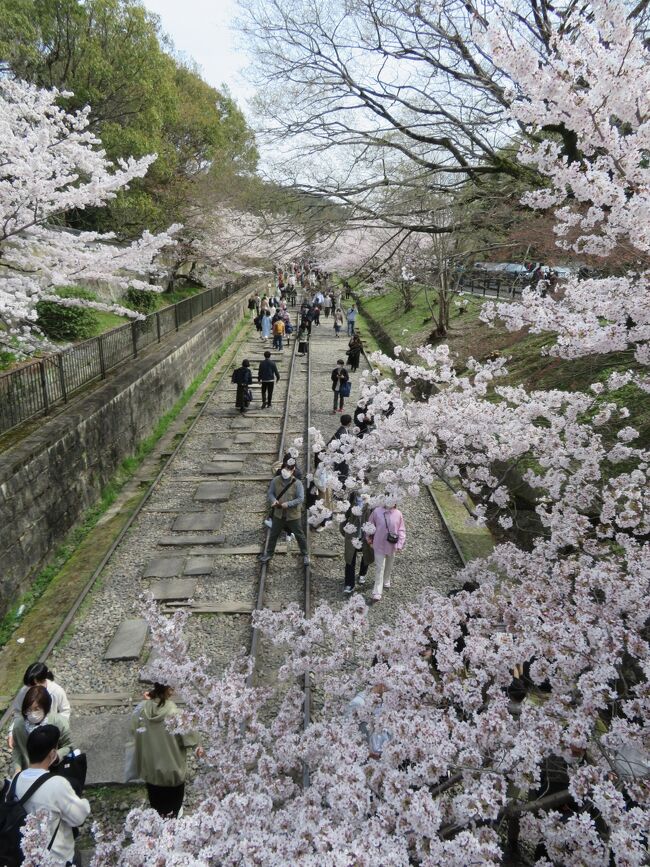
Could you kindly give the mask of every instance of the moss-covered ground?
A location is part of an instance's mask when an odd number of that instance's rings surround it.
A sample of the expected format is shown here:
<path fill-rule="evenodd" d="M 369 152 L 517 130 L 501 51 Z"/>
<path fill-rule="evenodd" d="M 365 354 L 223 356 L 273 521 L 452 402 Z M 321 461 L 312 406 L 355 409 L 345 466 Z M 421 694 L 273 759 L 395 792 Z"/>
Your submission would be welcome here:
<path fill-rule="evenodd" d="M 438 341 L 447 343 L 456 356 L 461 370 L 469 356 L 481 361 L 496 357 L 507 357 L 509 374 L 506 382 L 513 385 L 522 384 L 528 389 L 587 390 L 591 384 L 603 382 L 614 372 L 638 368 L 631 351 L 588 356 L 584 358 L 565 360 L 547 354 L 555 339 L 551 334 L 536 335 L 524 331 L 510 332 L 499 322 L 492 328 L 480 320 L 483 298 L 465 296 L 466 310 L 462 314 L 453 308 L 448 336 Z M 361 297 L 362 308 L 385 329 L 395 343 L 411 349 L 427 341 L 432 328 L 429 309 L 422 290 L 416 294 L 414 309 L 405 314 L 398 291 L 394 290 L 380 295 Z M 650 443 L 650 395 L 634 386 L 628 386 L 615 393 L 604 396 L 602 400 L 613 401 L 630 409 L 630 418 L 613 423 L 602 429 L 605 436 L 613 438 L 617 429 L 625 425 L 631 425 L 640 431 L 640 442 Z"/>

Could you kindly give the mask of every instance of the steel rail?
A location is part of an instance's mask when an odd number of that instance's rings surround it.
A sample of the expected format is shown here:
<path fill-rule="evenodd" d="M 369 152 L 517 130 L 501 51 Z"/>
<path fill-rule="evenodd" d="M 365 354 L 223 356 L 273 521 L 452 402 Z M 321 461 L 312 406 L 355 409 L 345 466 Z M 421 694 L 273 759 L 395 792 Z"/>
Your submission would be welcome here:
<path fill-rule="evenodd" d="M 298 310 L 296 317 L 296 325 L 285 399 L 284 416 L 277 459 L 282 460 L 286 451 L 287 436 L 289 425 L 289 417 L 291 402 L 291 392 L 296 366 L 300 315 Z M 303 440 L 305 448 L 305 467 L 304 484 L 306 501 L 311 469 L 311 444 L 309 431 L 311 422 L 311 352 L 307 352 L 307 375 L 305 436 Z M 260 636 L 258 627 L 253 626 L 250 649 L 251 667 L 246 683 L 248 687 L 252 686 L 258 661 Z M 306 618 L 311 617 L 311 564 L 303 564 L 303 610 Z M 311 720 L 311 684 L 309 671 L 304 676 L 303 730 L 307 729 Z M 268 561 L 261 564 L 257 598 L 254 611 L 263 610 L 268 572 Z M 305 520 L 305 533 L 308 555 L 312 554 L 306 508 L 303 516 Z M 309 787 L 310 775 L 309 768 L 303 764 L 303 787 Z M 271 531 L 267 530 L 262 554 L 266 555 Z"/>
<path fill-rule="evenodd" d="M 307 394 L 305 452 L 305 479 L 307 484 L 312 471 L 311 424 L 311 351 L 308 347 L 307 360 Z M 304 567 L 304 597 L 303 601 L 304 615 L 307 620 L 311 617 L 311 547 L 307 509 L 305 509 L 305 535 L 307 542 L 307 550 L 310 557 L 310 564 Z M 311 720 L 311 672 L 307 671 L 304 676 L 303 689 L 304 694 L 303 717 L 303 731 L 309 727 Z M 303 762 L 303 788 L 308 788 L 310 784 L 310 770 L 307 764 Z"/>
<path fill-rule="evenodd" d="M 295 366 L 296 352 L 298 341 L 298 327 L 296 329 L 287 383 L 283 421 L 280 442 L 278 450 L 278 461 L 283 459 L 285 452 L 286 437 L 288 426 L 291 392 Z M 259 630 L 257 626 L 253 625 L 249 655 L 253 661 L 246 682 L 247 688 L 252 686 L 256 667 L 259 644 Z M 268 562 L 262 561 L 260 571 L 257 597 L 253 613 L 264 609 L 264 598 L 266 591 L 266 581 L 268 573 Z M 271 530 L 267 529 L 262 552 L 263 557 L 267 553 Z"/>

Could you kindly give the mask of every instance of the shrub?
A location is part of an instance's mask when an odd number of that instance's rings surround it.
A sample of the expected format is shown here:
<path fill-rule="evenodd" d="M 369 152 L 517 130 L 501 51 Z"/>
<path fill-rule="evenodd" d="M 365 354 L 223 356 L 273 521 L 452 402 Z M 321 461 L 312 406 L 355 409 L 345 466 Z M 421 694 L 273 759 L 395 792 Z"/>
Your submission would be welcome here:
<path fill-rule="evenodd" d="M 127 290 L 125 296 L 126 306 L 141 313 L 146 314 L 154 312 L 157 307 L 157 293 L 150 291 L 138 289 L 131 287 Z"/>
<path fill-rule="evenodd" d="M 49 339 L 60 340 L 80 340 L 94 336 L 98 326 L 98 319 L 96 313 L 90 309 L 78 307 L 65 307 L 51 301 L 39 301 L 36 306 L 38 317 L 37 324 Z M 88 290 L 75 287 L 65 287 L 57 290 L 56 294 L 63 298 L 76 298 L 95 301 L 97 296 Z"/>
<path fill-rule="evenodd" d="M 8 369 L 17 359 L 16 355 L 10 351 L 4 350 L 0 350 L 0 371 Z"/>

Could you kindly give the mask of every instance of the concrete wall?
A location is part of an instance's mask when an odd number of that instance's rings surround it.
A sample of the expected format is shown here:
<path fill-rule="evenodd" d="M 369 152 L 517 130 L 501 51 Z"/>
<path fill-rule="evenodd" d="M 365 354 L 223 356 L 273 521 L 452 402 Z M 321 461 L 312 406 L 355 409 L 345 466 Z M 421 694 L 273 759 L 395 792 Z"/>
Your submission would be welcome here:
<path fill-rule="evenodd" d="M 124 459 L 134 453 L 140 442 L 148 436 L 157 422 L 175 403 L 244 314 L 248 292 L 244 289 L 210 312 L 137 359 L 116 370 L 90 393 L 75 400 L 56 416 L 44 422 L 38 430 L 0 456 L 0 617 L 28 588 L 31 581 L 69 531 L 98 499 Z"/>

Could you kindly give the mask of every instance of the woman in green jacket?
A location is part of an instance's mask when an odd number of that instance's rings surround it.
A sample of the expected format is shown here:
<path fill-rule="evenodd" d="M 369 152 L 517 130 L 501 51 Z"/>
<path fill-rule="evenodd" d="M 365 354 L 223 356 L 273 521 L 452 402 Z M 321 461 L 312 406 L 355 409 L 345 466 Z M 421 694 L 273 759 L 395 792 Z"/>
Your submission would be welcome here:
<path fill-rule="evenodd" d="M 153 689 L 148 692 L 148 698 L 135 709 L 131 725 L 135 746 L 135 755 L 138 777 L 146 782 L 150 806 L 162 816 L 178 816 L 183 803 L 187 770 L 187 750 L 195 746 L 197 756 L 202 757 L 203 751 L 198 745 L 198 736 L 194 733 L 174 734 L 169 731 L 167 720 L 179 712 L 171 697 L 174 688 L 155 682 Z"/>
<path fill-rule="evenodd" d="M 59 714 L 51 713 L 52 697 L 46 688 L 41 685 L 30 686 L 24 695 L 21 707 L 21 715 L 16 720 L 13 727 L 13 747 L 12 754 L 14 765 L 18 770 L 25 770 L 29 765 L 29 759 L 26 746 L 28 737 L 34 729 L 43 724 L 55 725 L 59 730 L 60 734 L 57 750 L 60 761 L 73 749 L 68 720 Z"/>

